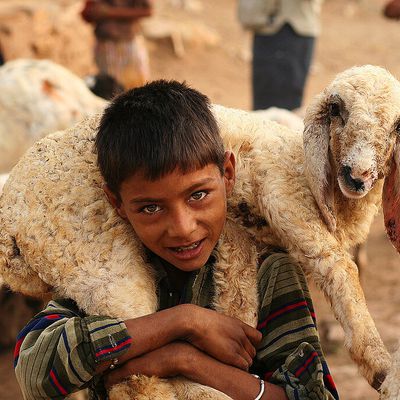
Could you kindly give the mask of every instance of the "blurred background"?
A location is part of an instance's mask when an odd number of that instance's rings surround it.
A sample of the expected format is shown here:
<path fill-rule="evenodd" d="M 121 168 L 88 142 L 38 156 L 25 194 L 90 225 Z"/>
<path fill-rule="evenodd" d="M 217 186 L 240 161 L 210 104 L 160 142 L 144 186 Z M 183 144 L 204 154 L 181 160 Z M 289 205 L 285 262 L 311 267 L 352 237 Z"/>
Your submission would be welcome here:
<path fill-rule="evenodd" d="M 183 80 L 208 95 L 213 103 L 250 110 L 252 106 L 251 91 L 251 34 L 243 29 L 238 21 L 236 0 L 154 0 L 154 10 L 152 16 L 141 21 L 141 29 L 149 55 L 150 79 L 162 78 Z M 396 77 L 400 77 L 400 20 L 385 18 L 382 13 L 385 0 L 324 0 L 321 18 L 321 33 L 316 42 L 315 51 L 305 89 L 300 115 L 313 96 L 323 89 L 337 73 L 354 65 L 373 64 L 385 67 Z M 6 62 L 20 58 L 49 59 L 65 67 L 90 85 L 90 78 L 98 73 L 93 53 L 95 42 L 93 26 L 83 20 L 81 13 L 85 3 L 80 0 L 0 0 L 0 50 L 2 59 Z M 382 218 L 379 214 L 374 223 L 362 256 L 361 280 L 371 313 L 388 348 L 392 351 L 398 345 L 400 321 L 400 260 L 385 235 Z M 365 382 L 343 348 L 343 334 L 324 299 L 316 289 L 312 288 L 323 343 L 332 373 L 342 400 L 378 399 L 378 395 Z M 28 321 L 30 310 L 38 305 L 22 299 L 11 301 L 7 292 L 0 295 L 0 310 L 1 314 L 0 337 L 8 330 L 8 323 L 21 326 Z M 0 400 L 22 400 L 13 372 L 12 361 L 12 348 L 0 340 Z"/>

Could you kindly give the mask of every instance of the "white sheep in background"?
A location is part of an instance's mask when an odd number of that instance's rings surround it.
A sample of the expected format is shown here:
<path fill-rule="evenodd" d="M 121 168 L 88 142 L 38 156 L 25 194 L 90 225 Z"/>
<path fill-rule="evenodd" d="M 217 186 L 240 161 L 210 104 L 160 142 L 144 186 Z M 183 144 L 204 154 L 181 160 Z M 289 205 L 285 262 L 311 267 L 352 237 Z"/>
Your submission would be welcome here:
<path fill-rule="evenodd" d="M 305 122 L 304 145 L 301 134 L 252 114 L 219 106 L 214 109 L 226 147 L 233 150 L 237 159 L 237 180 L 234 192 L 228 202 L 228 221 L 221 265 L 239 264 L 244 272 L 243 264 L 254 257 L 249 250 L 248 233 L 257 246 L 273 245 L 288 249 L 330 300 L 335 315 L 345 330 L 345 346 L 370 384 L 378 388 L 390 369 L 391 361 L 366 306 L 356 267 L 346 249 L 365 240 L 371 223 L 381 204 L 384 177 L 391 177 L 395 145 L 398 139 L 400 108 L 400 83 L 384 69 L 372 66 L 352 68 L 339 75 L 314 101 L 307 111 Z M 132 228 L 114 212 L 102 192 L 102 179 L 98 170 L 93 145 L 99 118 L 91 118 L 64 132 L 58 132 L 37 143 L 14 168 L 0 200 L 0 273 L 12 289 L 38 295 L 53 290 L 59 295 L 73 298 L 87 312 L 131 318 L 155 311 L 155 283 Z M 157 399 L 195 399 L 228 398 L 213 390 L 211 397 L 206 397 L 206 388 L 179 380 L 162 381 L 167 391 Z M 237 302 L 232 306 L 226 301 L 222 303 L 215 299 L 219 310 L 254 323 L 254 304 L 247 304 L 242 311 Z M 121 394 L 113 391 L 109 395 L 117 400 Z M 241 261 L 233 252 L 233 248 L 243 255 Z M 390 388 L 391 382 L 385 382 L 385 394 Z M 157 386 L 159 381 L 149 380 L 149 384 Z M 134 379 L 129 384 L 134 386 L 139 383 Z M 389 376 L 395 376 L 398 371 L 392 370 Z M 229 279 L 219 288 L 226 288 Z"/>
<path fill-rule="evenodd" d="M 266 109 L 251 111 L 255 114 L 265 118 L 269 120 L 277 122 L 293 130 L 302 132 L 304 128 L 304 124 L 302 118 L 294 111 L 290 111 L 286 109 L 275 107 L 271 107 Z"/>
<path fill-rule="evenodd" d="M 5 63 L 0 69 L 0 173 L 8 172 L 16 163 L 22 154 L 36 141 L 48 134 L 57 130 L 69 128 L 83 117 L 99 111 L 105 106 L 105 101 L 93 95 L 81 79 L 65 68 L 49 60 L 19 59 Z"/>

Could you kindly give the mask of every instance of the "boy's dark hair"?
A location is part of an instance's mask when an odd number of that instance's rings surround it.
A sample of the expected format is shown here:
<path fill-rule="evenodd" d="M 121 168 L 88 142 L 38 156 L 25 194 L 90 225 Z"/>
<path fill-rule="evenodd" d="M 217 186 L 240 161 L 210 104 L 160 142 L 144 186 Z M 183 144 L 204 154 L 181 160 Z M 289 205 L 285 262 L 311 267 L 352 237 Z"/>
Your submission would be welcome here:
<path fill-rule="evenodd" d="M 116 97 L 103 113 L 95 143 L 98 155 L 98 166 L 110 190 L 118 197 L 121 183 L 141 169 L 149 180 L 157 180 L 178 167 L 184 173 L 203 167 L 211 163 L 217 165 L 222 175 L 224 160 L 224 148 L 217 123 L 210 109 L 210 102 L 206 96 L 182 83 L 175 81 L 160 80 L 149 83 L 142 87 L 130 90 Z"/>

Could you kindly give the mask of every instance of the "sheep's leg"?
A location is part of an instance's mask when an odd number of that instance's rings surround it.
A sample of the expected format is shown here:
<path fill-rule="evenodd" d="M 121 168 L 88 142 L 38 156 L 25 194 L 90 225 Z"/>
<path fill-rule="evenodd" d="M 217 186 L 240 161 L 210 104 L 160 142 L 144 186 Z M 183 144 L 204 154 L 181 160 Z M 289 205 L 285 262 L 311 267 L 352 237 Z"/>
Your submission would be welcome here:
<path fill-rule="evenodd" d="M 261 200 L 261 215 L 267 216 L 268 222 L 273 233 L 281 239 L 283 245 L 313 279 L 329 300 L 336 318 L 343 327 L 345 335 L 345 346 L 349 351 L 350 355 L 359 367 L 361 373 L 373 388 L 379 389 L 389 370 L 391 359 L 382 341 L 367 307 L 364 295 L 360 283 L 357 267 L 336 237 L 331 234 L 325 225 L 321 223 L 320 215 L 317 209 L 311 206 L 314 200 L 305 193 L 300 181 L 293 180 L 294 184 L 290 187 L 290 191 L 284 185 L 280 192 L 277 185 L 264 185 Z M 287 198 L 293 199 L 289 208 L 287 203 L 278 200 Z M 337 235 L 341 236 L 343 241 L 347 241 L 343 231 L 338 231 Z M 271 181 L 266 177 L 266 183 Z M 284 182 L 287 178 L 281 177 Z M 299 197 L 299 192 L 304 197 Z M 270 238 L 266 237 L 265 242 Z"/>
<path fill-rule="evenodd" d="M 379 389 L 390 368 L 390 356 L 382 341 L 366 305 L 365 298 L 359 281 L 357 268 L 350 258 L 343 256 L 338 259 L 331 256 L 327 258 L 314 259 L 313 267 L 310 272 L 314 280 L 330 301 L 335 315 L 343 327 L 345 334 L 345 346 L 349 351 L 352 358 L 358 365 L 361 373 L 374 389 Z"/>

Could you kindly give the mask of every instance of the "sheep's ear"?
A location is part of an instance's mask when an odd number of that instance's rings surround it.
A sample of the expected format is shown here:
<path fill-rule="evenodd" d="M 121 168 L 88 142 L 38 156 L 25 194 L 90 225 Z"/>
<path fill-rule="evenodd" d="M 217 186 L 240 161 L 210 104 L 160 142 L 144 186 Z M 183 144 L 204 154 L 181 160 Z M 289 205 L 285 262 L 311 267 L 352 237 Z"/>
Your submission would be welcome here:
<path fill-rule="evenodd" d="M 322 94 L 314 100 L 307 110 L 305 118 L 305 125 L 303 139 L 304 143 L 305 161 L 305 171 L 309 184 L 311 190 L 321 212 L 328 229 L 333 233 L 336 229 L 336 218 L 334 208 L 334 178 L 331 171 L 330 134 L 329 130 L 330 120 L 328 110 L 328 99 Z"/>
<path fill-rule="evenodd" d="M 400 145 L 398 142 L 395 146 L 389 175 L 385 178 L 382 201 L 385 225 L 387 233 L 395 248 L 400 254 Z"/>

